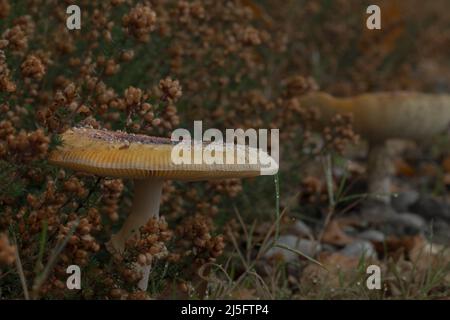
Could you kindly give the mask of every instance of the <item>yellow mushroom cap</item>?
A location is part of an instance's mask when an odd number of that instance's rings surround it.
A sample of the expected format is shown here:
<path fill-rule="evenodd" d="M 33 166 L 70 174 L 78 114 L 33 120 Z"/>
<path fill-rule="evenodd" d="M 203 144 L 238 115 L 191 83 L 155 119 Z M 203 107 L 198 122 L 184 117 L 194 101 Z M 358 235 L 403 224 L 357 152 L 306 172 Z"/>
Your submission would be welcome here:
<path fill-rule="evenodd" d="M 153 137 L 116 131 L 101 130 L 89 128 L 72 128 L 62 134 L 62 145 L 50 154 L 48 162 L 62 167 L 102 176 L 141 179 L 154 177 L 164 179 L 185 180 L 189 181 L 252 177 L 261 175 L 263 170 L 273 170 L 268 174 L 276 174 L 278 167 L 274 160 L 266 153 L 257 149 L 243 146 L 225 144 L 215 145 L 214 157 L 223 159 L 222 163 L 202 161 L 198 162 L 194 161 L 195 152 L 201 156 L 200 146 L 205 150 L 213 144 L 194 145 L 190 141 L 188 146 L 185 142 L 174 142 L 167 138 Z M 174 161 L 174 154 L 183 155 L 183 152 L 188 152 L 190 161 L 183 163 Z M 226 161 L 227 154 L 232 159 L 232 163 Z"/>
<path fill-rule="evenodd" d="M 301 105 L 320 108 L 322 121 L 329 121 L 331 117 L 338 113 L 349 113 L 353 115 L 355 131 L 368 140 L 374 142 L 381 142 L 391 138 L 421 140 L 429 138 L 445 130 L 450 125 L 450 95 L 444 94 L 429 94 L 414 92 L 390 92 L 370 93 L 348 98 L 337 98 L 322 92 L 314 92 L 300 98 Z"/>

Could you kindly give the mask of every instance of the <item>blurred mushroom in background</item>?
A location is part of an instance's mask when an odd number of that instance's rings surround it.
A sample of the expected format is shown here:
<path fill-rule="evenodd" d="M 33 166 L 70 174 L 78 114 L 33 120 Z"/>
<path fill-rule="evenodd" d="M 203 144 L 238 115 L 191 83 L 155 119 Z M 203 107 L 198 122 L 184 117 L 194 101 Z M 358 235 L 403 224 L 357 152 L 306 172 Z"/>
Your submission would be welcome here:
<path fill-rule="evenodd" d="M 337 98 L 323 92 L 315 92 L 304 95 L 301 99 L 302 106 L 315 107 L 320 110 L 320 123 L 327 124 L 335 114 L 351 114 L 354 119 L 354 130 L 369 143 L 368 166 L 368 185 L 369 201 L 365 204 L 369 206 L 390 206 L 391 198 L 391 172 L 393 166 L 390 155 L 386 147 L 386 142 L 391 139 L 400 139 L 411 140 L 421 143 L 425 143 L 435 136 L 445 131 L 450 123 L 450 94 L 428 94 L 416 92 L 389 92 L 369 93 L 347 98 Z"/>

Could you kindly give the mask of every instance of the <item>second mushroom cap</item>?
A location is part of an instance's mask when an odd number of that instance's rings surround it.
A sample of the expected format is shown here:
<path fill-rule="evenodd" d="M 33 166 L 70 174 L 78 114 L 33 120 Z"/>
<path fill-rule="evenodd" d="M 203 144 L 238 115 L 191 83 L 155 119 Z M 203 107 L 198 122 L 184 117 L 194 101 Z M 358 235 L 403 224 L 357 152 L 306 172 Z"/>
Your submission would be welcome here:
<path fill-rule="evenodd" d="M 381 142 L 392 138 L 420 140 L 429 138 L 445 130 L 450 122 L 450 96 L 446 94 L 429 94 L 414 92 L 391 92 L 369 93 L 347 98 L 337 98 L 322 92 L 313 92 L 300 98 L 302 105 L 319 108 L 323 122 L 328 122 L 333 115 L 340 113 L 351 113 L 354 117 L 354 126 L 356 131 L 371 142 Z"/>

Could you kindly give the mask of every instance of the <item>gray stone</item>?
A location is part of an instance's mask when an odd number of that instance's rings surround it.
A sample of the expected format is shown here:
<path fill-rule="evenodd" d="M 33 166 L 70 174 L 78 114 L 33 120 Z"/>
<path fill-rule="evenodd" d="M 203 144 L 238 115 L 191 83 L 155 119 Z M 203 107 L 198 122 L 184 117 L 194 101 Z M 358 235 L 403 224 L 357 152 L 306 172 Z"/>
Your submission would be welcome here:
<path fill-rule="evenodd" d="M 394 210 L 392 208 L 379 206 L 365 209 L 362 212 L 362 218 L 371 224 L 377 226 L 383 233 L 400 235 L 407 234 L 416 234 L 426 230 L 427 224 L 425 220 L 419 215 L 408 212 L 402 213 L 398 213 Z"/>
<path fill-rule="evenodd" d="M 408 190 L 400 193 L 396 196 L 391 198 L 392 205 L 395 210 L 399 212 L 405 212 L 409 211 L 409 208 L 418 200 L 420 195 L 417 191 L 413 190 Z"/>
<path fill-rule="evenodd" d="M 411 205 L 410 211 L 418 214 L 429 220 L 432 219 L 441 218 L 447 221 L 450 221 L 450 204 L 444 202 L 432 196 L 422 196 L 412 207 Z"/>
<path fill-rule="evenodd" d="M 445 220 L 441 219 L 436 219 L 436 221 L 433 221 L 433 223 L 429 225 L 435 230 L 430 230 L 431 232 L 435 231 L 439 232 L 442 231 L 446 232 L 450 231 L 450 225 Z"/>
<path fill-rule="evenodd" d="M 385 236 L 382 232 L 375 230 L 367 230 L 358 234 L 357 237 L 360 239 L 371 241 L 379 242 L 383 242 L 385 240 Z"/>
<path fill-rule="evenodd" d="M 440 244 L 448 246 L 450 242 L 450 224 L 445 221 L 445 220 L 438 218 L 437 219 L 432 221 L 432 223 L 429 223 L 427 231 L 427 238 L 428 238 L 434 243 Z"/>
<path fill-rule="evenodd" d="M 420 216 L 416 214 L 410 213 L 401 213 L 391 217 L 390 221 L 403 226 L 411 229 L 414 231 L 422 231 L 426 229 L 427 224 L 425 220 Z"/>
<path fill-rule="evenodd" d="M 345 246 L 340 252 L 344 255 L 351 257 L 360 257 L 363 255 L 368 258 L 370 257 L 373 258 L 377 258 L 377 254 L 375 249 L 371 242 L 364 240 L 357 240 Z"/>
<path fill-rule="evenodd" d="M 363 208 L 361 213 L 362 219 L 363 221 L 367 221 L 373 224 L 382 224 L 386 222 L 386 220 L 393 216 L 397 215 L 397 212 L 387 205 L 374 205 L 373 202 L 370 206 Z"/>
<path fill-rule="evenodd" d="M 312 257 L 321 250 L 321 246 L 316 241 L 312 241 L 307 239 L 301 239 L 293 235 L 283 235 L 279 237 L 277 244 L 283 245 L 295 250 L 299 251 L 305 255 Z M 266 252 L 265 257 L 270 258 L 277 256 L 281 256 L 285 262 L 291 262 L 295 261 L 299 258 L 299 254 L 287 249 L 274 246 Z"/>
<path fill-rule="evenodd" d="M 296 220 L 293 224 L 288 227 L 288 233 L 300 237 L 306 237 L 311 238 L 312 236 L 312 232 L 309 226 L 308 226 L 303 222 L 300 220 Z"/>
<path fill-rule="evenodd" d="M 337 250 L 338 249 L 334 246 L 329 244 L 322 244 L 322 246 L 321 251 L 324 252 L 336 252 Z"/>
<path fill-rule="evenodd" d="M 356 228 L 352 226 L 347 225 L 342 228 L 342 231 L 347 234 L 353 236 L 357 234 L 357 230 Z"/>

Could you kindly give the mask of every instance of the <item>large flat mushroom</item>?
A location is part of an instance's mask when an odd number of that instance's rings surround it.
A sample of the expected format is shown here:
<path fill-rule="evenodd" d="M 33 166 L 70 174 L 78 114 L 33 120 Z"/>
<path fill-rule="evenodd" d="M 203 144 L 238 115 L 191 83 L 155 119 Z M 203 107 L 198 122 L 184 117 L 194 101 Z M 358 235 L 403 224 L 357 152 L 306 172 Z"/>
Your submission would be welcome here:
<path fill-rule="evenodd" d="M 160 202 L 163 184 L 165 180 L 174 180 L 191 181 L 253 177 L 260 176 L 264 170 L 264 175 L 277 173 L 278 165 L 272 157 L 262 150 L 230 144 L 221 144 L 221 148 L 215 149 L 224 160 L 224 164 L 216 163 L 189 163 L 180 164 L 173 159 L 173 151 L 178 145 L 178 151 L 185 152 L 191 148 L 197 150 L 197 145 L 190 143 L 180 148 L 182 142 L 172 141 L 170 139 L 133 134 L 116 131 L 98 130 L 90 128 L 72 128 L 62 134 L 62 145 L 50 154 L 49 162 L 55 165 L 100 176 L 134 179 L 135 192 L 131 212 L 118 233 L 113 235 L 108 245 L 113 251 L 123 253 L 126 242 L 130 237 L 139 235 L 139 229 L 154 217 L 159 217 Z M 150 266 L 143 268 L 143 277 L 138 285 L 143 291 L 147 289 Z M 232 156 L 232 164 L 226 161 L 227 155 L 230 151 Z M 257 156 L 257 159 L 250 158 Z"/>
<path fill-rule="evenodd" d="M 450 94 L 429 94 L 413 92 L 391 92 L 369 93 L 347 98 L 337 98 L 323 92 L 312 92 L 300 98 L 301 105 L 320 108 L 321 116 L 321 123 L 327 123 L 335 115 L 339 113 L 349 113 L 354 116 L 354 130 L 369 142 L 368 168 L 369 183 L 368 192 L 379 202 L 389 205 L 391 188 L 390 181 L 390 170 L 392 166 L 385 142 L 390 139 L 402 139 L 413 140 L 417 142 L 423 142 L 446 130 L 450 123 Z"/>

